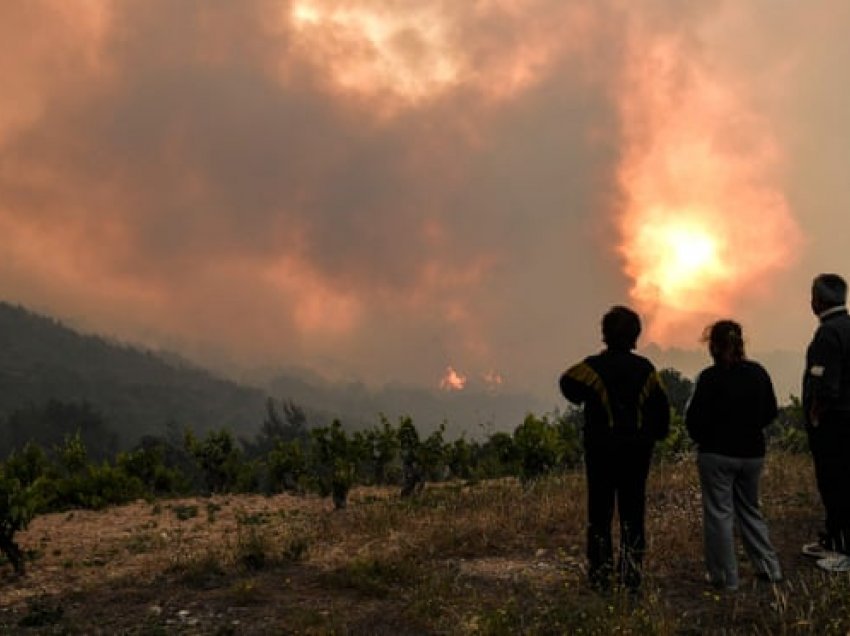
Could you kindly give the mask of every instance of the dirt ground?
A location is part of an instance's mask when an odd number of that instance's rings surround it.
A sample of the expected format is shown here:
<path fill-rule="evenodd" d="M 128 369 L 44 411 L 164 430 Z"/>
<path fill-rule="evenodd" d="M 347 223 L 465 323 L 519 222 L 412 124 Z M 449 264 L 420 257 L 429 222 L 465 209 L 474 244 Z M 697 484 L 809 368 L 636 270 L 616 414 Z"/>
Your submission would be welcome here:
<path fill-rule="evenodd" d="M 481 551 L 426 554 L 415 561 L 417 585 L 406 585 L 405 571 L 380 570 L 381 562 L 361 559 L 362 555 L 387 554 L 405 549 L 405 534 L 386 528 L 371 538 L 346 526 L 359 510 L 396 494 L 387 490 L 361 489 L 353 493 L 348 510 L 333 511 L 330 502 L 313 497 L 239 495 L 136 503 L 101 511 L 75 511 L 39 516 L 17 540 L 29 555 L 27 575 L 15 578 L 8 564 L 0 565 L 0 629 L 4 634 L 21 632 L 107 634 L 134 633 L 241 634 L 315 633 L 411 634 L 500 632 L 477 624 L 480 615 L 492 616 L 507 598 L 557 599 L 563 592 L 591 605 L 597 601 L 584 584 L 583 537 L 574 530 L 561 531 L 557 522 L 549 538 L 498 545 L 491 554 Z M 698 500 L 675 489 L 657 489 L 649 500 L 647 581 L 655 611 L 678 617 L 675 633 L 700 633 L 707 624 L 721 631 L 725 622 L 749 619 L 793 592 L 793 582 L 774 586 L 754 580 L 742 558 L 742 588 L 735 596 L 724 597 L 705 587 L 702 577 Z M 819 520 L 810 499 L 802 498 L 798 505 L 767 501 L 772 536 L 785 568 L 786 581 L 795 582 L 814 575 L 815 567 L 798 549 L 816 533 Z M 482 612 L 466 611 L 473 604 Z"/>

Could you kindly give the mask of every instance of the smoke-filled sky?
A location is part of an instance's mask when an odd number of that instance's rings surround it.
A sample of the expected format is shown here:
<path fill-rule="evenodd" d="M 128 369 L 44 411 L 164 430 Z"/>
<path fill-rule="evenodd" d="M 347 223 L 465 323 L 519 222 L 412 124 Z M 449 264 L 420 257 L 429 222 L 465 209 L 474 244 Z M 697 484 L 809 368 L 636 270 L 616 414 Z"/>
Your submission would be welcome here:
<path fill-rule="evenodd" d="M 180 353 L 220 368 L 302 365 L 332 378 L 453 386 L 462 379 L 548 395 L 565 364 L 600 348 L 599 316 L 614 303 L 631 304 L 645 316 L 644 344 L 696 348 L 703 325 L 722 316 L 742 320 L 752 350 L 802 350 L 815 324 L 808 308 L 809 281 L 819 270 L 850 274 L 850 84 L 841 70 L 850 58 L 850 5 L 842 0 L 721 2 L 642 0 L 31 0 L 0 3 L 0 297 L 62 318 L 77 327 Z"/>

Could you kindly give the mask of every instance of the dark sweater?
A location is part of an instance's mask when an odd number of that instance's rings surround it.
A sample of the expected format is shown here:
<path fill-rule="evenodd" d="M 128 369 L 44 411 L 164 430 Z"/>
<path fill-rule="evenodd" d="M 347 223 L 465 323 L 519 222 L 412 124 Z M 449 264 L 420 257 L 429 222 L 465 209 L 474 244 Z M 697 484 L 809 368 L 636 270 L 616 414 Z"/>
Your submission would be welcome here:
<path fill-rule="evenodd" d="M 806 370 L 803 383 L 803 405 L 808 427 L 813 425 L 812 414 L 816 414 L 819 424 L 823 426 L 841 425 L 845 427 L 850 420 L 850 317 L 845 309 L 841 310 L 824 317 L 807 351 L 806 362 Z"/>
<path fill-rule="evenodd" d="M 563 394 L 569 401 L 584 406 L 585 431 L 585 444 L 605 443 L 614 439 L 637 440 L 650 444 L 665 437 L 669 430 L 670 411 L 668 399 L 652 363 L 645 358 L 625 350 L 607 349 L 600 354 L 587 357 L 584 361 L 568 369 L 560 378 L 560 387 Z"/>
<path fill-rule="evenodd" d="M 703 370 L 697 381 L 694 393 L 686 413 L 686 423 L 689 434 L 699 447 L 699 452 L 712 453 L 741 458 L 763 457 L 765 453 L 764 428 L 773 421 L 778 411 L 776 398 L 770 377 L 763 367 L 756 362 L 744 360 L 729 367 L 714 365 Z"/>

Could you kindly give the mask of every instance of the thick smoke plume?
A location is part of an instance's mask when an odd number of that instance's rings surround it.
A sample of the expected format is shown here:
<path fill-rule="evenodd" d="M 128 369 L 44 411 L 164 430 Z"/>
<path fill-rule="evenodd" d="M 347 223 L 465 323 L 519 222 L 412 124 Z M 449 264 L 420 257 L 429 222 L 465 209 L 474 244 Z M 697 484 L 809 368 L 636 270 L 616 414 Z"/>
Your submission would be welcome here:
<path fill-rule="evenodd" d="M 599 346 L 598 318 L 609 305 L 631 300 L 647 315 L 649 338 L 662 344 L 696 340 L 698 324 L 715 314 L 742 311 L 759 320 L 759 289 L 765 304 L 803 244 L 793 210 L 804 189 L 790 178 L 792 101 L 768 101 L 821 58 L 762 33 L 768 3 L 696 5 L 676 2 L 565 2 L 561 0 L 403 1 L 393 0 L 247 0 L 236 3 L 204 0 L 33 0 L 0 6 L 0 65 L 5 84 L 0 100 L 0 295 L 92 330 L 180 351 L 220 367 L 299 364 L 333 377 L 438 384 L 448 366 L 478 379 L 498 368 L 498 390 L 522 387 L 548 393 L 565 359 Z M 792 33 L 801 13 L 788 7 L 772 12 L 770 33 Z M 833 3 L 812 3 L 809 15 L 828 12 Z"/>

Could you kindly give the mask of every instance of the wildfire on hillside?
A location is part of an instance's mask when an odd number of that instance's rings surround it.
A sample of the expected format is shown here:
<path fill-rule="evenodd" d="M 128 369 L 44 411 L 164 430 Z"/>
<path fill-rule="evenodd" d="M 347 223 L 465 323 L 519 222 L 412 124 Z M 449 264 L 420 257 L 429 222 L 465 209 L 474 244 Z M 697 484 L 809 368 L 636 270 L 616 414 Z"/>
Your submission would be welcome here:
<path fill-rule="evenodd" d="M 498 371 L 490 369 L 481 376 L 484 383 L 490 392 L 496 392 L 504 383 L 504 377 Z"/>
<path fill-rule="evenodd" d="M 445 373 L 441 379 L 439 385 L 442 390 L 449 391 L 461 391 L 466 387 L 467 377 L 457 371 L 451 366 L 447 366 Z"/>

